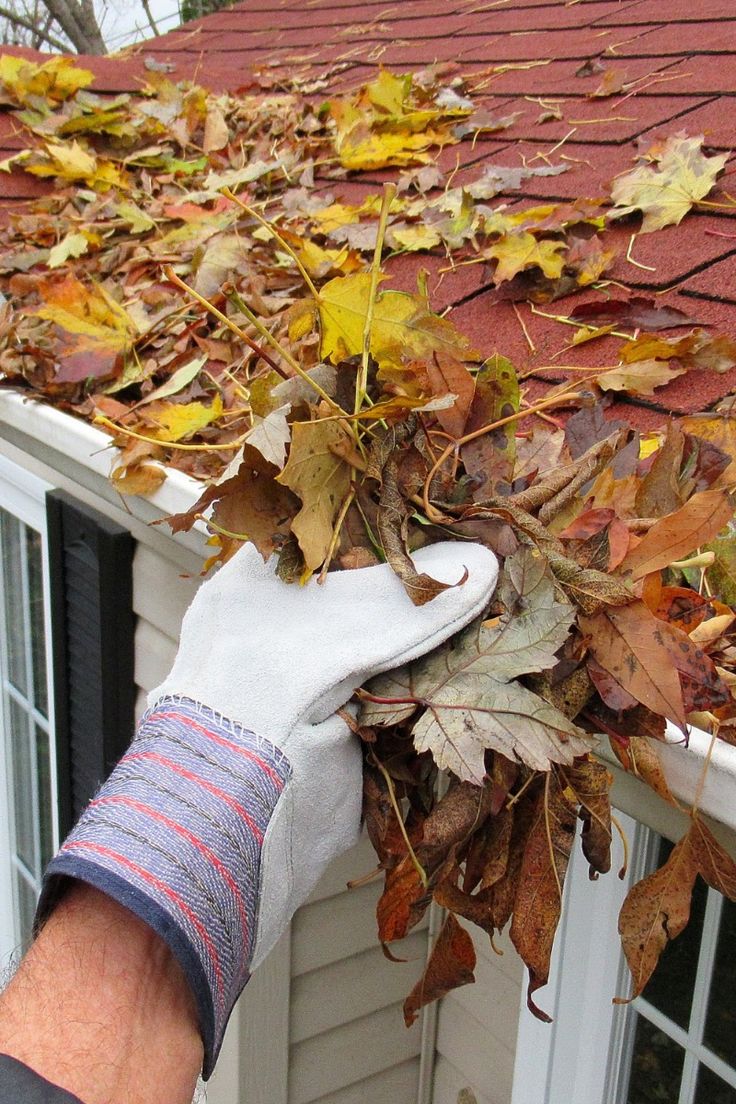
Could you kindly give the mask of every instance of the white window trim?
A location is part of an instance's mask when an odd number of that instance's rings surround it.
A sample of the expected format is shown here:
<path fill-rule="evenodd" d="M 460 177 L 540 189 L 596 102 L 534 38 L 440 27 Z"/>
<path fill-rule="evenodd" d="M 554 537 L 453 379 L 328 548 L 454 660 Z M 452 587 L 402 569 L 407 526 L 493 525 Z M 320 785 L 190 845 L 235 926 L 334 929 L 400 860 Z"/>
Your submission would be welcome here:
<path fill-rule="evenodd" d="M 0 507 L 19 519 L 24 524 L 40 533 L 42 537 L 42 562 L 44 601 L 44 625 L 46 637 L 46 672 L 48 692 L 48 717 L 52 816 L 53 848 L 58 848 L 58 789 L 54 737 L 53 692 L 53 657 L 51 643 L 50 578 L 49 570 L 45 499 L 46 492 L 52 488 L 51 484 L 31 474 L 0 454 Z M 0 902 L 6 903 L 0 908 L 0 965 L 4 966 L 17 947 L 11 907 L 6 904 L 13 901 L 11 865 L 8 859 L 11 850 L 12 830 L 10 822 L 10 801 L 6 796 L 10 781 L 4 725 L 0 717 Z"/>

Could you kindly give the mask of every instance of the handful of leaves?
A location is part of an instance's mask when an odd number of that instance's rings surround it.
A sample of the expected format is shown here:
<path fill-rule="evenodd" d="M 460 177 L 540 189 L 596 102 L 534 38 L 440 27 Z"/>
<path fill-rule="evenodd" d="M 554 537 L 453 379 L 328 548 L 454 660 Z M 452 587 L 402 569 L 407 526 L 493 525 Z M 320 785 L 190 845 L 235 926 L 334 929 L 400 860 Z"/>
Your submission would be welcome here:
<path fill-rule="evenodd" d="M 449 539 L 482 541 L 504 561 L 497 593 L 484 618 L 434 653 L 361 689 L 357 731 L 365 745 L 365 816 L 386 885 L 378 907 L 379 937 L 386 946 L 406 935 L 435 900 L 448 914 L 424 977 L 405 1002 L 408 1024 L 422 1005 L 473 979 L 473 944 L 458 918 L 476 923 L 492 937 L 506 926 L 529 971 L 529 1002 L 545 982 L 577 820 L 592 878 L 611 867 L 610 773 L 596 753 L 606 739 L 620 764 L 673 804 L 656 752 L 668 719 L 686 735 L 689 722 L 736 743 L 736 541 L 730 529 L 736 480 L 736 420 L 729 404 L 642 435 L 603 413 L 610 391 L 646 395 L 689 371 L 722 372 L 736 364 L 736 342 L 696 327 L 683 311 L 636 296 L 600 297 L 558 318 L 578 327 L 571 345 L 603 340 L 613 352 L 605 368 L 555 368 L 561 380 L 534 401 L 526 379 L 499 351 L 485 360 L 449 319 L 433 312 L 421 270 L 413 291 L 391 289 L 382 255 L 444 249 L 452 266 L 481 263 L 505 298 L 545 302 L 600 283 L 615 254 L 607 237 L 610 221 L 643 217 L 640 233 L 679 222 L 693 205 L 704 206 L 724 160 L 702 154 L 702 139 L 674 135 L 614 185 L 609 206 L 599 199 L 529 207 L 488 204 L 533 176 L 567 172 L 566 162 L 534 168 L 490 164 L 460 186 L 445 177 L 429 150 L 513 124 L 440 83 L 436 72 L 400 77 L 386 72 L 351 95 L 314 105 L 310 89 L 253 83 L 241 97 L 218 96 L 155 76 L 140 95 L 104 99 L 86 90 L 93 77 L 60 58 L 42 65 L 0 57 L 0 84 L 36 143 L 1 166 L 55 179 L 55 193 L 13 217 L 0 238 L 0 283 L 16 305 L 0 313 L 0 365 L 6 382 L 108 429 L 121 450 L 111 478 L 120 493 L 149 494 L 165 477 L 163 462 L 210 481 L 192 510 L 168 520 L 176 532 L 207 518 L 214 563 L 251 540 L 290 583 L 387 560 L 416 604 L 434 600 L 443 585 L 414 569 L 409 553 L 422 543 Z M 695 875 L 733 898 L 736 867 L 693 808 L 690 828 L 665 865 L 630 891 L 619 922 L 636 992 L 641 993 L 664 945 L 684 927 Z M 401 168 L 398 180 L 349 204 L 321 192 L 316 168 L 333 181 L 352 171 Z"/>

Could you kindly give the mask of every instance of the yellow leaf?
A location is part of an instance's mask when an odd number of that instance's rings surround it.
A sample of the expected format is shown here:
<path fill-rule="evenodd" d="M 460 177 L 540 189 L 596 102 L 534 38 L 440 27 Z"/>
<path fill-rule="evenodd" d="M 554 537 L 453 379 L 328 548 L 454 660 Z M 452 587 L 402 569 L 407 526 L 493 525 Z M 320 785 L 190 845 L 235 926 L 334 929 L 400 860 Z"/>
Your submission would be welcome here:
<path fill-rule="evenodd" d="M 622 391 L 642 395 L 652 395 L 655 389 L 664 385 L 686 372 L 687 368 L 676 363 L 652 359 L 621 366 L 611 371 L 603 373 L 597 379 L 598 386 L 604 391 Z"/>
<path fill-rule="evenodd" d="M 57 268 L 64 264 L 70 257 L 75 258 L 87 252 L 89 240 L 83 233 L 75 232 L 70 232 L 50 250 L 47 264 L 49 268 Z"/>
<path fill-rule="evenodd" d="M 509 234 L 484 249 L 483 256 L 499 261 L 493 276 L 495 284 L 512 279 L 518 272 L 533 267 L 539 267 L 547 278 L 556 279 L 561 276 L 565 261 L 561 253 L 568 248 L 564 242 L 548 240 L 539 240 L 530 233 L 525 231 L 520 233 Z"/>
<path fill-rule="evenodd" d="M 164 442 L 179 442 L 199 431 L 216 420 L 223 412 L 222 397 L 217 393 L 209 407 L 198 401 L 181 404 L 162 401 L 150 405 L 145 412 L 146 420 L 151 419 L 155 424 L 155 428 L 146 434 Z"/>
<path fill-rule="evenodd" d="M 686 137 L 677 135 L 668 138 L 655 158 L 658 167 L 647 165 L 641 166 L 617 178 L 613 184 L 611 195 L 615 208 L 610 217 L 619 218 L 638 210 L 642 212 L 644 217 L 640 232 L 648 233 L 669 225 L 678 224 L 693 206 L 708 195 L 729 157 L 728 153 L 710 157 L 702 154 L 703 136 Z"/>
<path fill-rule="evenodd" d="M 47 142 L 44 149 L 34 150 L 24 161 L 23 166 L 26 171 L 34 175 L 44 177 L 54 177 L 68 181 L 84 181 L 87 185 L 102 192 L 112 187 L 126 188 L 128 184 L 124 173 L 110 161 L 99 159 L 76 141 L 69 143 L 62 143 Z"/>
<path fill-rule="evenodd" d="M 397 76 L 388 70 L 382 68 L 377 79 L 366 85 L 363 91 L 365 97 L 375 106 L 389 114 L 396 115 L 402 113 L 406 100 L 411 88 L 412 82 L 411 74 Z"/>
<path fill-rule="evenodd" d="M 639 459 L 642 460 L 647 458 L 654 453 L 660 448 L 662 442 L 661 435 L 654 433 L 644 434 L 640 437 L 639 447 Z"/>
<path fill-rule="evenodd" d="M 390 227 L 390 234 L 391 244 L 401 249 L 409 251 L 430 250 L 440 243 L 442 239 L 440 234 L 430 226 L 419 223 L 408 225 Z"/>
<path fill-rule="evenodd" d="M 276 480 L 295 492 L 302 501 L 302 507 L 294 519 L 291 528 L 298 541 L 308 573 L 311 573 L 321 566 L 328 552 L 337 514 L 350 488 L 351 469 L 344 459 L 336 454 L 336 450 L 350 444 L 350 437 L 346 430 L 336 421 L 295 422 L 292 427 L 292 440 L 288 462 Z"/>
<path fill-rule="evenodd" d="M 358 253 L 344 245 L 341 249 L 325 248 L 306 238 L 299 245 L 296 251 L 304 267 L 313 278 L 322 279 L 329 273 L 336 270 L 348 274 L 362 268 L 363 264 Z"/>
<path fill-rule="evenodd" d="M 378 169 L 390 166 L 404 166 L 416 163 L 427 163 L 431 158 L 426 152 L 431 146 L 443 145 L 454 140 L 449 133 L 438 129 L 431 129 L 418 133 L 380 133 L 372 132 L 361 122 L 348 134 L 338 148 L 338 152 L 342 166 L 347 169 L 358 170 Z"/>
<path fill-rule="evenodd" d="M 60 367 L 56 376 L 57 382 L 74 382 L 90 377 L 99 378 L 115 374 L 121 369 L 124 355 L 132 346 L 137 333 L 135 325 L 126 311 L 98 284 L 87 286 L 69 274 L 63 279 L 50 279 L 38 289 L 46 305 L 31 313 L 56 325 Z"/>
<path fill-rule="evenodd" d="M 9 92 L 23 105 L 32 97 L 44 98 L 54 103 L 62 102 L 75 94 L 79 89 L 87 87 L 95 78 L 92 72 L 75 66 L 73 59 L 64 57 L 55 57 L 40 65 L 25 59 L 3 54 L 0 58 L 0 81 Z"/>
<path fill-rule="evenodd" d="M 377 295 L 374 307 L 370 341 L 370 352 L 379 365 L 386 363 L 401 364 L 404 358 L 420 359 L 436 351 L 443 351 L 459 360 L 480 359 L 469 343 L 449 321 L 429 312 L 423 298 L 396 291 L 382 291 Z M 345 277 L 337 277 L 325 284 L 320 292 L 318 307 L 321 325 L 321 357 L 335 363 L 361 352 L 370 296 L 371 273 L 360 273 Z"/>

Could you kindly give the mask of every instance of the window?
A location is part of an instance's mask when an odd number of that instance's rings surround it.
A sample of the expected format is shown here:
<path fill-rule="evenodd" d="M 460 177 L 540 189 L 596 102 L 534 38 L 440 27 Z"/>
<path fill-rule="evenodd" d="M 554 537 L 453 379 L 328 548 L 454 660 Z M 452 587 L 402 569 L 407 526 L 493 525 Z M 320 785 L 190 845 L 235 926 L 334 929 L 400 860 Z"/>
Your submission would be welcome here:
<path fill-rule="evenodd" d="M 684 933 L 665 948 L 656 972 L 641 997 L 634 1001 L 613 1050 L 618 1053 L 617 1070 L 613 1076 L 617 1083 L 616 1104 L 649 1104 L 656 1101 L 670 1101 L 674 1104 L 736 1104 L 736 999 L 733 994 L 736 971 L 731 951 L 736 925 L 736 906 L 698 879 L 693 897 L 690 923 Z M 651 846 L 656 867 L 665 861 L 673 847 L 669 842 L 653 835 Z"/>
<path fill-rule="evenodd" d="M 48 652 L 49 628 L 49 597 L 44 495 L 48 486 L 0 456 L 0 686 L 0 953 L 3 959 L 27 944 L 43 871 L 56 844 L 56 813 L 51 682 Z"/>
<path fill-rule="evenodd" d="M 613 871 L 593 884 L 588 881 L 587 866 L 577 847 L 566 884 L 566 908 L 555 945 L 550 986 L 538 994 L 540 1004 L 554 1017 L 552 1025 L 540 1024 L 522 1007 L 515 1066 L 513 1104 L 736 1104 L 736 966 L 730 952 L 736 932 L 736 906 L 697 880 L 689 927 L 665 949 L 657 970 L 643 994 L 629 1005 L 611 1005 L 611 996 L 628 994 L 631 986 L 616 935 L 618 911 L 630 884 L 664 861 L 673 845 L 636 821 L 618 814 L 633 845 L 629 876 L 620 882 Z"/>

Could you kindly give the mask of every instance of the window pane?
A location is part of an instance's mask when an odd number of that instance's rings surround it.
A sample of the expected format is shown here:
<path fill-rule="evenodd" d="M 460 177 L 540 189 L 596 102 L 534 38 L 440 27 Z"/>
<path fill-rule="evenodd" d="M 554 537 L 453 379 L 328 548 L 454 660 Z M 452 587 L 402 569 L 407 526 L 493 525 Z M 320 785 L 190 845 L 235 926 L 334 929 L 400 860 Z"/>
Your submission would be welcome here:
<path fill-rule="evenodd" d="M 627 1104 L 677 1104 L 683 1065 L 684 1051 L 666 1035 L 641 1016 L 637 1016 L 637 1024 L 632 1059 Z"/>
<path fill-rule="evenodd" d="M 695 1099 L 694 1104 L 736 1104 L 736 1091 L 705 1066 L 700 1065 L 698 1075 Z"/>
<path fill-rule="evenodd" d="M 48 713 L 44 605 L 41 534 L 26 526 L 26 549 L 28 568 L 28 587 L 29 593 L 34 702 L 37 708 L 45 717 Z"/>
<path fill-rule="evenodd" d="M 702 880 L 698 877 L 693 894 L 690 921 L 685 931 L 672 942 L 667 943 L 654 973 L 643 993 L 644 998 L 684 1029 L 688 1028 L 703 927 L 703 921 L 707 896 L 707 888 Z M 657 862 L 658 868 L 665 862 L 672 849 L 672 843 L 662 840 Z"/>
<path fill-rule="evenodd" d="M 20 928 L 20 937 L 21 949 L 25 951 L 30 946 L 33 921 L 37 901 L 35 892 L 17 870 L 15 876 L 18 916 Z"/>
<path fill-rule="evenodd" d="M 34 766 L 31 756 L 28 716 L 13 699 L 8 699 L 10 726 L 10 749 L 12 765 L 12 805 L 14 813 L 15 841 L 15 851 L 29 869 L 35 873 L 34 850 L 34 833 L 32 789 L 32 773 Z"/>
<path fill-rule="evenodd" d="M 53 844 L 52 829 L 52 801 L 50 775 L 49 736 L 44 730 L 37 725 L 35 729 L 36 745 L 36 756 L 39 814 L 40 870 L 36 873 L 41 874 L 52 857 Z"/>
<path fill-rule="evenodd" d="M 736 1067 L 736 1003 L 734 996 L 736 989 L 736 962 L 733 955 L 734 941 L 736 937 L 736 905 L 727 899 L 723 901 L 716 954 L 712 977 L 704 1041 L 711 1050 L 732 1066 Z"/>
<path fill-rule="evenodd" d="M 21 523 L 5 511 L 0 509 L 0 537 L 2 544 L 2 559 L 7 648 L 7 671 L 9 679 L 23 694 L 27 693 L 25 654 L 25 638 L 23 614 L 21 559 L 22 554 L 21 535 Z"/>

